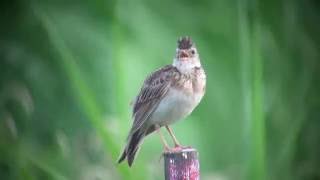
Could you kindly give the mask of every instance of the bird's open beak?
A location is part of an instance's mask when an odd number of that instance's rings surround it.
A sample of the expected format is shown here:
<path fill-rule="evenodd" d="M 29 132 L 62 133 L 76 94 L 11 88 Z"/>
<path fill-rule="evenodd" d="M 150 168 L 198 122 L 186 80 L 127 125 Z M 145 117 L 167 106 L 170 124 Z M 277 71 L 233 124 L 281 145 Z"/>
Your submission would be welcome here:
<path fill-rule="evenodd" d="M 186 53 L 188 52 L 182 51 L 180 51 L 179 54 L 179 59 L 184 60 L 185 60 L 190 56 Z"/>

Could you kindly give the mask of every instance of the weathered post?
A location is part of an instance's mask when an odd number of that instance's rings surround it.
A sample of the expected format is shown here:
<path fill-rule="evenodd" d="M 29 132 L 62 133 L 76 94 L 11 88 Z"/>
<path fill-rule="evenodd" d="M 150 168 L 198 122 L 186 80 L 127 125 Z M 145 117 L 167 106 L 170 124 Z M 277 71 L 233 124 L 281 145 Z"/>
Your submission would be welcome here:
<path fill-rule="evenodd" d="M 198 153 L 196 149 L 190 148 L 185 148 L 187 149 L 183 149 L 172 152 L 165 152 L 164 155 L 164 162 L 165 176 L 165 180 L 200 180 L 200 170 L 199 166 Z"/>

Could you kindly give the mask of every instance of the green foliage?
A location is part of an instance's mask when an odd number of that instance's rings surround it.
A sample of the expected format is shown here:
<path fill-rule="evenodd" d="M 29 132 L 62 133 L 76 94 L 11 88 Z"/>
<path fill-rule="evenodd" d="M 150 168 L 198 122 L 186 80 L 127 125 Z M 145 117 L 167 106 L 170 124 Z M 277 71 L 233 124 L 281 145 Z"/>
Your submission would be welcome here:
<path fill-rule="evenodd" d="M 184 144 L 193 146 L 200 151 L 201 179 L 260 179 L 320 179 L 320 123 L 319 118 L 320 98 L 319 63 L 320 45 L 319 3 L 315 0 L 306 2 L 266 0 L 227 0 L 173 1 L 169 0 L 155 1 L 126 1 L 122 0 L 96 1 L 17 1 L 1 2 L 0 24 L 0 179 L 10 180 L 15 179 L 126 179 L 163 179 L 163 163 L 159 161 L 162 149 L 159 139 L 156 135 L 149 136 L 145 141 L 134 165 L 131 169 L 125 164 L 117 165 L 116 161 L 123 146 L 132 121 L 130 102 L 138 92 L 144 78 L 155 69 L 172 62 L 176 46 L 176 41 L 179 36 L 190 35 L 196 43 L 207 75 L 207 92 L 199 107 L 186 119 L 173 126 L 179 140 Z"/>

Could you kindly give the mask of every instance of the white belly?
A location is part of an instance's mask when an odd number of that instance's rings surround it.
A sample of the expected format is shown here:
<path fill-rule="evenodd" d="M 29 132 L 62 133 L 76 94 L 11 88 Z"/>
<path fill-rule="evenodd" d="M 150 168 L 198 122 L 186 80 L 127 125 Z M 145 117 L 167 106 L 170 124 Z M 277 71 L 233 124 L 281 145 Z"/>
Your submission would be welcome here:
<path fill-rule="evenodd" d="M 198 105 L 203 95 L 203 94 L 196 93 L 196 94 L 189 96 L 184 93 L 178 91 L 174 89 L 170 89 L 170 90 L 167 95 L 160 103 L 158 107 L 153 114 L 150 120 L 151 125 L 152 124 L 157 124 L 161 126 L 168 125 L 173 123 L 179 120 L 184 118 L 192 112 L 194 108 Z"/>

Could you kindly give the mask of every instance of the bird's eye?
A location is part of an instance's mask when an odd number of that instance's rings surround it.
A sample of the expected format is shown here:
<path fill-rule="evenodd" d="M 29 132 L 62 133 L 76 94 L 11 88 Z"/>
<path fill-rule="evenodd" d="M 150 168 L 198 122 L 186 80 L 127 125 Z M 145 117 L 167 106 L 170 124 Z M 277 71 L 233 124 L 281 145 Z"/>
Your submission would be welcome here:
<path fill-rule="evenodd" d="M 191 54 L 195 55 L 193 54 L 195 54 L 195 50 L 191 50 Z"/>

